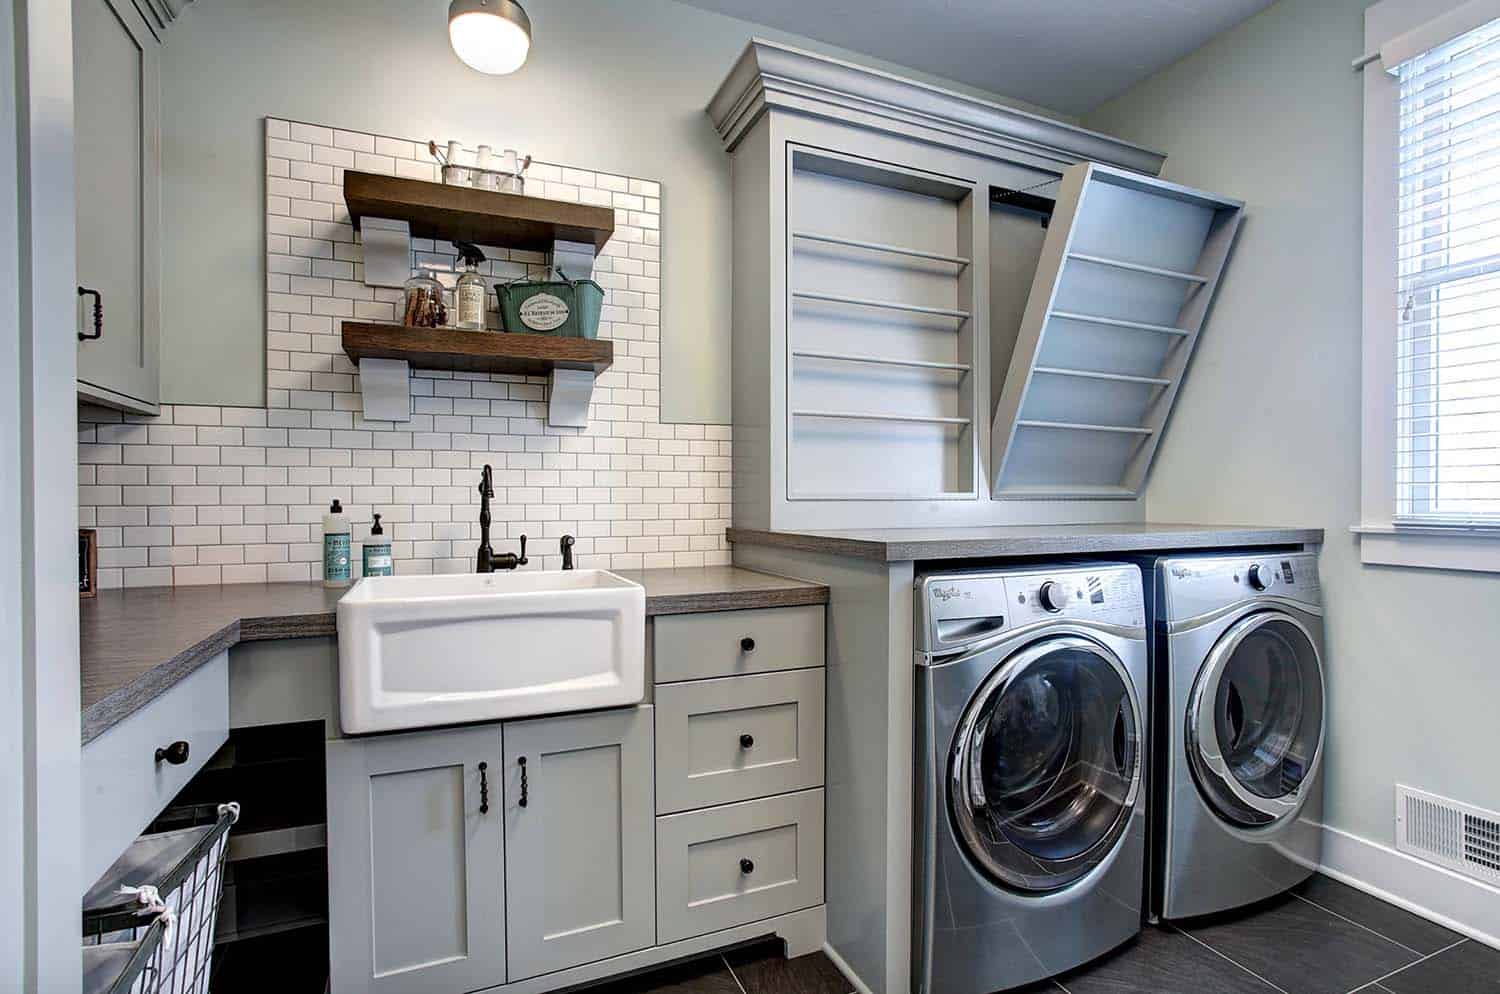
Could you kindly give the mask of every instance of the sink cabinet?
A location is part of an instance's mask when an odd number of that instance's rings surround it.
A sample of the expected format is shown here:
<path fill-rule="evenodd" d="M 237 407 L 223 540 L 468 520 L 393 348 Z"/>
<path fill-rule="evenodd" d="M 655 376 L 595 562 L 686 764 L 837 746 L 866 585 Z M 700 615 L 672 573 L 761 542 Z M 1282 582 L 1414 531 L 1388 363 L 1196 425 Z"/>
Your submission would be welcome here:
<path fill-rule="evenodd" d="M 655 942 L 653 708 L 641 707 L 469 727 L 329 741 L 327 753 L 329 858 L 331 983 L 334 994 L 458 994 L 592 962 L 651 946 Z"/>

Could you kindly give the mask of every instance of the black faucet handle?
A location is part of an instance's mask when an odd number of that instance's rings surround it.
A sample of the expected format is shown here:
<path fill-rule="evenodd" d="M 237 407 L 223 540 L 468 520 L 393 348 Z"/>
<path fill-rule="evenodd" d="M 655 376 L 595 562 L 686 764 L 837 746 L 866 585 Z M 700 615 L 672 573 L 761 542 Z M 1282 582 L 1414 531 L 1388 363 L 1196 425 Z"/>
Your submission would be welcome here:
<path fill-rule="evenodd" d="M 523 532 L 519 537 L 520 554 L 516 561 L 518 565 L 526 565 L 528 561 L 526 554 L 527 537 Z"/>
<path fill-rule="evenodd" d="M 574 570 L 573 550 L 576 540 L 572 535 L 565 534 L 561 537 L 560 544 L 560 549 L 562 557 L 562 570 Z"/>

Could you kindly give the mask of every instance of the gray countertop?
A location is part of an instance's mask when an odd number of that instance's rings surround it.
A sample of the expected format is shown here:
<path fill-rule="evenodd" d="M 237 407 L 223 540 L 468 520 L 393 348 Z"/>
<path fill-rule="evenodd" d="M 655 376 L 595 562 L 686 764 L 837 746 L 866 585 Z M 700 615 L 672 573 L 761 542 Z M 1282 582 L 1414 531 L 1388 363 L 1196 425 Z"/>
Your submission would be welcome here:
<path fill-rule="evenodd" d="M 80 640 L 82 741 L 86 744 L 153 700 L 215 656 L 241 642 L 336 635 L 335 608 L 344 590 L 328 590 L 315 582 L 143 588 L 105 591 L 80 603 Z M 645 586 L 647 616 L 828 603 L 827 587 L 730 566 L 694 568 L 665 568 L 615 572 Z"/>
<path fill-rule="evenodd" d="M 1197 549 L 1320 544 L 1323 540 L 1323 529 L 1212 524 L 1135 522 L 1098 524 L 1006 526 L 970 528 L 839 530 L 800 532 L 730 528 L 729 541 L 739 544 L 768 546 L 886 562 L 1123 553 Z"/>

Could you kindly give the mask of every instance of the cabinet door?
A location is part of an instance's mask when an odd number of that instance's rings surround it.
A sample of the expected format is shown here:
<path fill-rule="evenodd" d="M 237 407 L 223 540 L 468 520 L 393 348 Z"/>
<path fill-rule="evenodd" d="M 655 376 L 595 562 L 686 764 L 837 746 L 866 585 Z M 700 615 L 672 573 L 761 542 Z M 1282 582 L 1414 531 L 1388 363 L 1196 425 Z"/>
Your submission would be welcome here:
<path fill-rule="evenodd" d="M 506 905 L 510 979 L 514 981 L 648 947 L 655 940 L 652 734 L 653 708 L 640 708 L 505 723 L 507 876 Z"/>
<path fill-rule="evenodd" d="M 102 338 L 78 342 L 79 394 L 117 407 L 154 413 L 159 400 L 158 338 L 160 321 L 159 196 L 160 51 L 157 39 L 130 0 L 73 0 L 77 269 L 78 284 L 102 294 Z M 77 307 L 78 332 L 93 332 L 92 299 L 81 296 L 61 306 Z"/>
<path fill-rule="evenodd" d="M 492 726 L 329 742 L 327 752 L 331 980 L 333 994 L 459 994 L 505 982 L 502 813 L 499 808 L 501 728 Z M 492 792 L 487 813 L 485 783 Z"/>

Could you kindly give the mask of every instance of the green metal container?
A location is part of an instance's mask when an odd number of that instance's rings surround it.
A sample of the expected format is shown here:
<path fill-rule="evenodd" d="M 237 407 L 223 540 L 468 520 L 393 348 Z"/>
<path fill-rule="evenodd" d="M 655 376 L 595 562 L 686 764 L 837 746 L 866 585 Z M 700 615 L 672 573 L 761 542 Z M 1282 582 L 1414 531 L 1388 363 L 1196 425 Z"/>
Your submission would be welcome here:
<path fill-rule="evenodd" d="M 540 334 L 553 334 L 563 337 L 597 338 L 599 321 L 604 299 L 604 289 L 592 280 L 570 280 L 559 269 L 556 280 L 539 280 L 521 279 L 496 286 L 505 330 L 509 332 Z"/>

